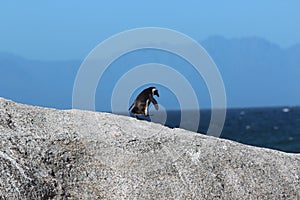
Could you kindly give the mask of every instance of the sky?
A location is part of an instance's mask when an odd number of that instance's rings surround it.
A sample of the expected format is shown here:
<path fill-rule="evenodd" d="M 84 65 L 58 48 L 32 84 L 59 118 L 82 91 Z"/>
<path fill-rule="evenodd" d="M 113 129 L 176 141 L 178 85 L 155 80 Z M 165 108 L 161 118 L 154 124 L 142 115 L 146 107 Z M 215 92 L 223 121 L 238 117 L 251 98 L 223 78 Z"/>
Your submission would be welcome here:
<path fill-rule="evenodd" d="M 177 30 L 199 41 L 211 36 L 218 35 L 228 38 L 237 38 L 255 36 L 259 36 L 283 47 L 288 47 L 300 42 L 300 28 L 299 24 L 300 16 L 300 1 L 296 0 L 283 1 L 279 0 L 264 0 L 240 1 L 236 0 L 220 1 L 215 0 L 209 1 L 194 0 L 190 1 L 169 0 L 163 1 L 156 0 L 148 1 L 131 0 L 127 1 L 102 1 L 90 0 L 86 1 L 70 0 L 61 1 L 57 0 L 40 1 L 36 0 L 19 1 L 15 0 L 1 0 L 0 13 L 0 51 L 10 52 L 30 59 L 47 60 L 65 60 L 76 59 L 83 60 L 92 49 L 102 41 L 115 34 L 130 29 L 144 27 L 162 27 Z"/>
<path fill-rule="evenodd" d="M 233 0 L 221 1 L 213 0 L 209 1 L 197 0 L 184 1 L 174 0 L 164 0 L 140 1 L 136 0 L 120 1 L 113 0 L 109 1 L 89 0 L 85 1 L 73 0 L 66 0 L 62 1 L 56 0 L 41 1 L 35 0 L 20 1 L 14 0 L 0 0 L 0 51 L 14 54 L 30 60 L 47 61 L 69 61 L 81 63 L 97 45 L 116 34 L 132 29 L 147 27 L 158 27 L 170 29 L 180 32 L 200 42 L 214 36 L 220 36 L 229 39 L 237 40 L 243 38 L 262 38 L 284 49 L 300 43 L 300 28 L 299 24 L 300 18 L 300 1 L 296 0 L 283 1 L 279 0 L 257 0 L 247 1 Z M 260 69 L 249 68 L 258 83 L 254 84 L 247 73 L 245 66 L 236 66 L 244 69 L 229 71 L 234 68 L 228 68 L 219 66 L 226 76 L 223 76 L 227 93 L 228 106 L 248 106 L 299 105 L 300 96 L 297 92 L 299 83 L 298 74 L 300 70 L 280 69 L 275 72 L 280 75 L 271 77 L 268 70 L 264 75 Z M 107 101 L 107 106 L 99 110 L 106 110 L 109 106 L 111 98 L 110 94 L 116 84 L 110 76 L 116 75 L 123 63 L 119 63 L 114 72 L 108 73 L 109 84 L 103 84 L 97 87 L 99 91 L 96 96 L 98 105 L 106 105 L 101 102 L 106 91 L 110 91 L 105 97 Z M 189 75 L 194 72 L 183 69 L 181 73 L 186 73 L 188 78 L 199 98 L 205 105 L 209 105 L 210 92 L 203 92 L 205 83 Z M 125 59 L 128 69 L 145 61 L 150 62 L 156 59 L 162 63 L 168 64 L 175 68 L 178 63 L 177 70 L 182 68 L 181 63 L 164 62 L 163 58 L 168 60 L 168 56 L 153 58 L 153 53 L 151 58 L 138 59 L 136 57 Z M 71 94 L 76 72 L 68 73 L 62 70 L 61 75 L 62 84 L 68 85 L 68 96 L 63 96 L 68 109 L 72 103 Z M 4 83 L 6 91 L 20 98 L 22 88 L 15 82 L 19 90 L 14 90 L 5 86 L 10 84 Z M 23 73 L 16 71 L 7 76 L 8 82 L 19 81 L 22 85 L 22 80 L 15 75 Z M 48 107 L 59 107 L 55 103 L 51 104 L 35 103 L 36 99 L 33 95 L 28 102 L 35 105 L 44 105 Z M 34 93 L 39 90 L 43 91 L 49 82 L 45 81 L 45 85 L 38 83 L 32 84 L 38 89 L 31 91 Z M 38 70 L 37 78 L 43 73 L 49 79 L 58 79 Z M 167 106 L 170 95 L 164 101 L 162 94 L 161 101 Z M 261 85 L 266 86 L 265 82 L 271 83 L 263 91 Z M 53 93 L 59 97 L 67 91 L 61 91 L 61 93 Z M 273 83 L 277 84 L 283 89 L 279 91 Z M 282 84 L 278 81 L 278 77 L 285 79 Z M 233 55 L 232 60 L 237 62 L 240 60 Z M 5 91 L 1 91 L 0 96 L 11 97 L 4 95 Z M 221 56 L 225 57 L 227 52 L 221 52 Z M 29 78 L 24 75 L 23 82 Z M 119 73 L 119 78 L 126 73 Z M 253 98 L 258 98 L 255 104 Z M 195 85 L 202 85 L 195 89 Z M 64 75 L 69 76 L 67 81 Z M 5 65 L 1 70 L 6 70 Z M 103 90 L 100 86 L 106 86 Z M 78 69 L 79 65 L 73 67 Z M 166 89 L 162 92 L 168 93 Z M 291 79 L 292 83 L 287 84 Z M 174 105 L 179 105 L 176 101 Z M 160 74 L 161 77 L 166 74 Z"/>

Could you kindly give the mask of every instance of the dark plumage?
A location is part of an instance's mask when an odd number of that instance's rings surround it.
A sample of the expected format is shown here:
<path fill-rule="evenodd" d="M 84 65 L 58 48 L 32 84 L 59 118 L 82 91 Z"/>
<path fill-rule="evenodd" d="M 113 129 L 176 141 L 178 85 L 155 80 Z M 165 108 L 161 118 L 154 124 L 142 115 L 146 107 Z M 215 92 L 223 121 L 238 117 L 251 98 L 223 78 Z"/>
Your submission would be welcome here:
<path fill-rule="evenodd" d="M 136 98 L 135 100 L 129 108 L 129 111 L 132 107 L 131 113 L 135 115 L 138 119 L 137 115 L 141 115 L 142 114 L 145 116 L 149 116 L 148 111 L 149 106 L 151 102 L 153 103 L 156 110 L 158 110 L 158 106 L 157 101 L 152 97 L 155 95 L 159 97 L 158 91 L 157 88 L 153 87 L 149 87 L 149 88 L 144 89 Z"/>

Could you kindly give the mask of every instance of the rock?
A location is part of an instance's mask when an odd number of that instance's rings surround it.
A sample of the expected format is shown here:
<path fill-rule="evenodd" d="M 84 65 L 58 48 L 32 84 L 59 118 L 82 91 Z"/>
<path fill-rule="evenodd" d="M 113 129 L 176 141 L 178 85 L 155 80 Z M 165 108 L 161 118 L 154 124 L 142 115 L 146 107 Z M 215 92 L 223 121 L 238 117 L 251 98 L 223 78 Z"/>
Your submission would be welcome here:
<path fill-rule="evenodd" d="M 226 140 L 207 136 L 179 129 L 172 129 L 153 123 L 107 113 L 100 113 L 76 110 L 59 110 L 29 106 L 16 103 L 0 98 L 0 133 L 1 137 L 0 150 L 0 199 L 149 199 L 300 199 L 300 156 L 296 154 L 290 154 L 277 151 L 249 146 Z"/>

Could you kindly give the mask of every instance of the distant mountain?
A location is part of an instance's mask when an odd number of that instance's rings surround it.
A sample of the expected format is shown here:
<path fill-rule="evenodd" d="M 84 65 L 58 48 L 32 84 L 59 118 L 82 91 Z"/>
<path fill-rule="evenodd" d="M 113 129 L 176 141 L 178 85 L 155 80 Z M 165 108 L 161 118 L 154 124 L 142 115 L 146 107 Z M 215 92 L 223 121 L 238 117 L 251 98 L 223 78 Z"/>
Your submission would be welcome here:
<path fill-rule="evenodd" d="M 268 41 L 261 38 L 255 37 L 236 39 L 227 39 L 219 36 L 215 36 L 202 41 L 201 43 L 213 58 L 222 74 L 225 84 L 229 105 L 234 106 L 239 106 L 248 105 L 252 106 L 269 105 L 300 105 L 300 100 L 299 88 L 300 82 L 300 44 L 286 49 L 284 49 Z"/>
<path fill-rule="evenodd" d="M 300 44 L 285 49 L 266 40 L 256 37 L 228 39 L 218 36 L 214 36 L 200 42 L 211 56 L 217 65 L 223 77 L 226 89 L 228 102 L 228 107 L 288 105 L 300 105 L 300 95 L 299 91 L 300 81 Z M 7 53 L 0 53 L 0 96 L 24 103 L 63 109 L 71 108 L 72 104 L 72 96 L 73 84 L 80 65 L 82 61 L 45 61 L 31 60 Z M 144 50 L 142 54 L 138 54 L 133 57 L 122 60 L 122 64 L 126 64 L 130 66 L 134 66 L 139 63 L 138 60 L 160 63 L 159 55 L 153 54 L 148 50 Z M 179 61 L 172 59 L 170 55 L 164 55 L 171 64 Z M 147 59 L 139 59 L 146 54 Z M 108 81 L 113 80 L 108 77 Z"/>
<path fill-rule="evenodd" d="M 14 55 L 6 53 L 0 53 L 0 96 L 24 103 L 35 105 L 59 108 L 63 109 L 67 108 L 71 108 L 73 83 L 78 69 L 80 65 L 80 61 L 44 61 L 30 60 Z"/>
<path fill-rule="evenodd" d="M 300 65 L 299 61 L 300 59 L 300 44 L 296 44 L 298 45 L 294 45 L 286 50 L 287 64 L 293 68 L 293 69 L 297 71 L 298 75 L 300 75 Z"/>

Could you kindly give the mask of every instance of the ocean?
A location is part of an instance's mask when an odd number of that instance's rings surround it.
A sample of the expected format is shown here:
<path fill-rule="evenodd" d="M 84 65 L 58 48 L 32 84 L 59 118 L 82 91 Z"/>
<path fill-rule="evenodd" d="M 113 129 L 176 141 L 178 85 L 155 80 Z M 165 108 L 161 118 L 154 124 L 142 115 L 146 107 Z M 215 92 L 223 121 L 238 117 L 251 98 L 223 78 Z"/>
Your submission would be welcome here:
<path fill-rule="evenodd" d="M 243 108 L 227 109 L 225 123 L 220 138 L 223 138 L 235 141 L 241 143 L 254 146 L 268 148 L 293 153 L 300 153 L 300 107 L 267 107 L 265 108 Z M 167 118 L 163 124 L 171 128 L 180 127 L 181 119 L 181 111 L 167 111 Z M 201 110 L 200 113 L 200 121 L 198 130 L 199 134 L 206 134 L 209 126 L 211 114 L 211 110 Z M 194 114 L 199 111 L 183 111 L 190 113 L 192 123 Z M 185 129 L 189 129 L 189 127 L 185 127 Z"/>
<path fill-rule="evenodd" d="M 236 141 L 241 143 L 278 150 L 286 152 L 296 153 L 300 153 L 300 107 L 274 107 L 272 108 L 228 109 L 224 129 L 220 137 Z"/>

